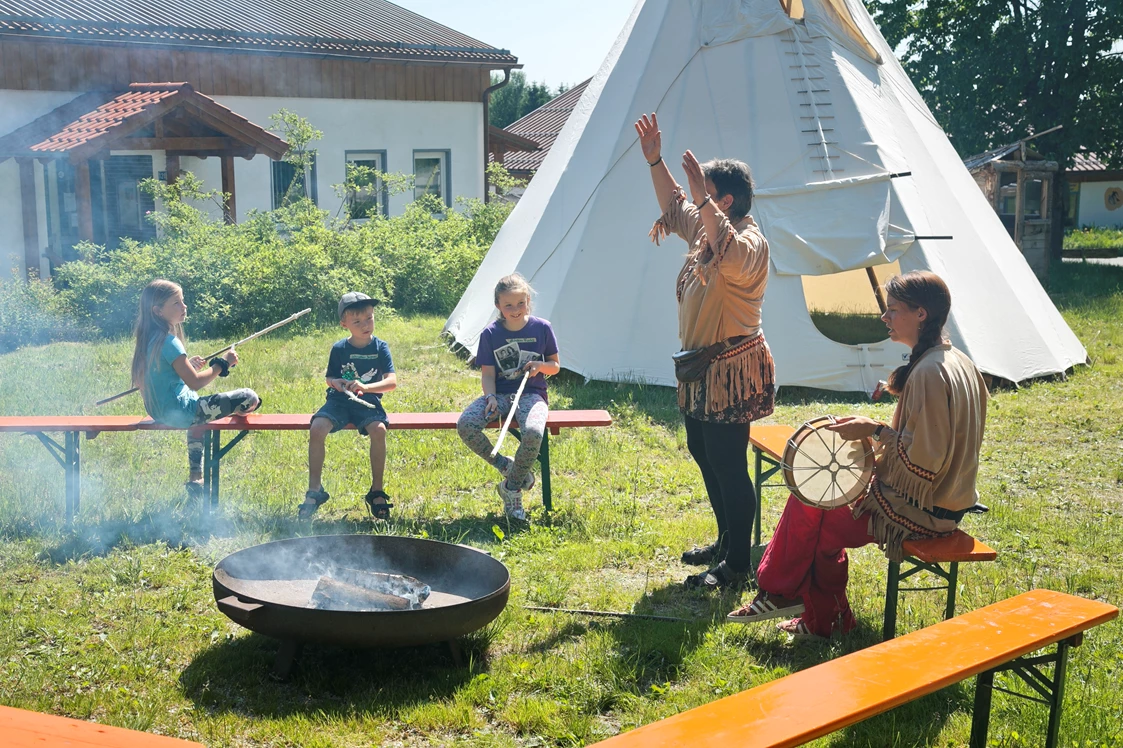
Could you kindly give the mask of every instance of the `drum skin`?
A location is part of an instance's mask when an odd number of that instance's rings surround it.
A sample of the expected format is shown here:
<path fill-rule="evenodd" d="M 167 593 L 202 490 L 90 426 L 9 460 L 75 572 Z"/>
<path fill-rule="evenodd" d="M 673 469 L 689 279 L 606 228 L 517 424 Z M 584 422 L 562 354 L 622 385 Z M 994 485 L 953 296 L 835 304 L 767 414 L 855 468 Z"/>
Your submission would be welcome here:
<path fill-rule="evenodd" d="M 803 503 L 823 509 L 831 509 L 850 504 L 863 496 L 873 476 L 875 460 L 872 441 L 868 438 L 857 440 L 847 440 L 825 427 L 835 422 L 835 417 L 827 415 L 818 417 L 803 424 L 789 439 L 782 457 L 781 466 L 785 482 L 792 494 Z"/>

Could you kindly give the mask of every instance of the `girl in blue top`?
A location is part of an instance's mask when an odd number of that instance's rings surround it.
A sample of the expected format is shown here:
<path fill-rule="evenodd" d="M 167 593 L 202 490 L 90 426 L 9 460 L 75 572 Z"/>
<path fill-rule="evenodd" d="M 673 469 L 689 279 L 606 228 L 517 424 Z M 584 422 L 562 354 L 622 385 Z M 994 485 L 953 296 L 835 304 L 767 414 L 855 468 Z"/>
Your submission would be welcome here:
<path fill-rule="evenodd" d="M 503 478 L 497 485 L 497 491 L 504 503 L 505 514 L 514 519 L 525 520 L 526 516 L 522 504 L 522 492 L 534 485 L 533 463 L 537 458 L 545 430 L 548 413 L 546 376 L 559 374 L 560 367 L 557 341 L 549 321 L 530 315 L 532 288 L 519 273 L 502 277 L 495 288 L 495 304 L 501 316 L 481 332 L 475 362 L 480 366 L 483 395 L 469 405 L 458 420 L 458 433 L 469 448 L 499 471 Z M 513 459 L 500 454 L 491 458 L 492 442 L 483 431 L 490 423 L 507 418 L 524 372 L 530 375 L 518 403 L 515 416 L 521 436 L 519 446 Z"/>
<path fill-rule="evenodd" d="M 182 326 L 188 314 L 181 287 L 168 280 L 154 280 L 142 291 L 134 333 L 136 340 L 131 370 L 133 385 L 141 391 L 146 411 L 157 422 L 177 428 L 188 428 L 187 436 L 189 471 L 187 490 L 193 496 L 202 495 L 202 430 L 191 428 L 225 416 L 247 414 L 259 408 L 260 398 L 253 390 L 245 388 L 199 398 L 196 392 L 219 377 L 225 377 L 239 359 L 233 349 L 207 363 L 199 356 L 187 357 Z"/>

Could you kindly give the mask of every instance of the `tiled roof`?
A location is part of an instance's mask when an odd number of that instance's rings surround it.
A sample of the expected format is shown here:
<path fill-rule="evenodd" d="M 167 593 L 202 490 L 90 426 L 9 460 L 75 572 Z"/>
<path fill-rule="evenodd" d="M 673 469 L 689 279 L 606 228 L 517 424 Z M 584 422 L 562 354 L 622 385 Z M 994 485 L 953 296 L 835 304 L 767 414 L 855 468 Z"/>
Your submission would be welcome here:
<path fill-rule="evenodd" d="M 214 131 L 222 132 L 253 151 L 278 158 L 288 150 L 288 144 L 277 136 L 195 90 L 188 83 L 132 83 L 127 91 L 118 94 L 99 92 L 84 94 L 26 125 L 0 138 L 0 158 L 30 154 L 79 157 L 110 147 L 117 139 L 128 136 L 159 117 L 181 106 L 187 108 L 187 116 L 202 117 Z"/>
<path fill-rule="evenodd" d="M 502 66 L 519 64 L 508 50 L 496 48 L 384 0 L 193 0 L 186 2 L 159 0 L 0 0 L 0 35 L 42 36 L 94 42 L 128 42 L 174 46 L 245 49 L 297 54 L 326 54 L 382 58 L 426 60 Z"/>
<path fill-rule="evenodd" d="M 162 101 L 183 93 L 180 87 L 187 84 L 163 84 L 162 86 L 136 89 L 130 86 L 130 91 L 119 95 L 76 119 L 43 141 L 30 146 L 31 152 L 50 153 L 67 151 L 102 136 L 123 125 L 128 120 Z"/>
<path fill-rule="evenodd" d="M 583 94 L 590 80 L 582 82 L 506 127 L 505 130 L 537 142 L 542 147 L 538 151 L 512 153 L 504 156 L 504 165 L 507 170 L 518 175 L 526 175 L 538 169 L 556 138 Z"/>
<path fill-rule="evenodd" d="M 1079 151 L 1074 156 L 1074 161 L 1072 166 L 1068 171 L 1104 171 L 1108 169 L 1107 165 L 1100 161 L 1095 154 L 1085 151 Z"/>

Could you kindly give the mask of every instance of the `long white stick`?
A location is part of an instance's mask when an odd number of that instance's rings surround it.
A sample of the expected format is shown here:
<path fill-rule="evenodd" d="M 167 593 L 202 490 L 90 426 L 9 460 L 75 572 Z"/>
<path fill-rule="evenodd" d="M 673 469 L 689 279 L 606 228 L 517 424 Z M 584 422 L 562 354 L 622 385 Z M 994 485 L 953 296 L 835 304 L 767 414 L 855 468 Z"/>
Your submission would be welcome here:
<path fill-rule="evenodd" d="M 202 358 L 207 359 L 212 358 L 233 348 L 263 335 L 289 323 L 306 314 L 311 312 L 311 308 L 307 308 L 297 313 L 296 313 L 285 319 L 232 344 L 216 351 Z M 135 387 L 128 390 L 98 401 L 94 404 L 99 406 L 115 400 L 139 390 Z"/>
<path fill-rule="evenodd" d="M 527 371 L 519 385 L 511 405 L 508 416 L 502 427 L 495 445 L 491 453 L 491 457 L 495 457 L 498 453 L 504 439 L 508 431 L 515 414 L 519 400 L 529 376 L 529 371 Z"/>
<path fill-rule="evenodd" d="M 354 393 L 350 390 L 343 390 L 343 392 L 352 400 L 368 408 L 373 409 L 377 409 L 377 406 L 366 401 L 361 398 Z"/>

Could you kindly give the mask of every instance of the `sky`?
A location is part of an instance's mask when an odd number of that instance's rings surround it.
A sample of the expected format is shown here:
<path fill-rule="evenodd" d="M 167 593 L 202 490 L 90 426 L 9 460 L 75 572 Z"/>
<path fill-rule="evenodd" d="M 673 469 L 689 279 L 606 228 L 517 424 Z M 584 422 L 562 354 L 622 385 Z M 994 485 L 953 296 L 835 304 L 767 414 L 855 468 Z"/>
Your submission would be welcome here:
<path fill-rule="evenodd" d="M 507 49 L 519 59 L 528 80 L 543 82 L 553 89 L 563 82 L 571 86 L 592 76 L 597 70 L 622 28 L 635 4 L 635 0 L 568 0 L 565 4 L 544 0 L 390 0 L 396 4 L 492 46 Z"/>

